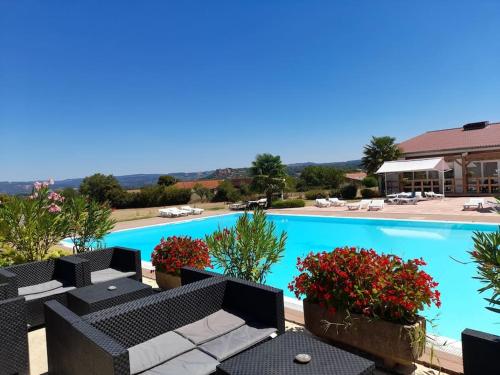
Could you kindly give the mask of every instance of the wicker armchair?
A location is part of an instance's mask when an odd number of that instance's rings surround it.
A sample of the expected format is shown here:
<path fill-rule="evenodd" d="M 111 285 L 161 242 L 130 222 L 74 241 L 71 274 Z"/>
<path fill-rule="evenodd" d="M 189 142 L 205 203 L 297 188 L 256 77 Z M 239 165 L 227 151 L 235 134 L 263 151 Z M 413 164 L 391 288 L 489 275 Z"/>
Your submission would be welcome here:
<path fill-rule="evenodd" d="M 0 298 L 3 299 L 13 298 L 19 296 L 24 297 L 26 306 L 26 320 L 30 328 L 39 326 L 44 324 L 44 311 L 43 306 L 44 302 L 54 299 L 66 305 L 66 292 L 76 288 L 85 286 L 85 272 L 84 261 L 80 259 L 73 259 L 68 257 L 68 259 L 61 258 L 53 260 L 40 261 L 10 266 L 0 269 Z"/>
<path fill-rule="evenodd" d="M 225 277 L 209 277 L 209 278 L 100 311 L 80 317 L 56 301 L 49 301 L 45 306 L 47 319 L 46 328 L 49 373 L 79 375 L 134 374 L 143 371 L 146 367 L 140 370 L 135 367 L 137 348 L 171 334 L 175 336 L 182 330 L 212 317 L 221 311 L 234 319 L 246 322 L 257 322 L 259 327 L 274 327 L 274 332 L 280 334 L 284 332 L 284 317 L 283 292 L 274 288 Z M 159 365 L 168 367 L 172 358 L 186 362 L 193 354 L 208 357 L 203 346 L 218 340 L 221 336 L 212 341 L 197 342 L 191 343 L 186 335 L 180 332 L 180 339 L 192 346 L 180 355 L 176 354 Z M 148 354 L 155 352 L 162 356 L 176 346 L 169 343 L 162 342 L 161 346 L 157 346 L 156 351 L 146 350 Z M 211 357 L 210 371 L 215 371 L 215 366 L 226 358 Z M 170 368 L 161 367 L 162 373 L 178 373 Z M 268 334 L 260 340 L 269 338 Z M 192 329 L 197 335 L 199 330 Z"/>
<path fill-rule="evenodd" d="M 64 258 L 78 258 L 87 260 L 89 263 L 90 273 L 86 281 L 86 285 L 94 284 L 119 278 L 126 277 L 142 282 L 142 272 L 140 250 L 131 249 L 123 247 L 113 247 L 104 249 L 91 251 Z"/>
<path fill-rule="evenodd" d="M 2 341 L 0 344 L 0 375 L 10 375 L 12 374 L 29 375 L 29 365 L 28 342 L 26 316 L 26 307 L 24 297 L 17 297 L 8 299 L 0 300 L 0 329 Z"/>

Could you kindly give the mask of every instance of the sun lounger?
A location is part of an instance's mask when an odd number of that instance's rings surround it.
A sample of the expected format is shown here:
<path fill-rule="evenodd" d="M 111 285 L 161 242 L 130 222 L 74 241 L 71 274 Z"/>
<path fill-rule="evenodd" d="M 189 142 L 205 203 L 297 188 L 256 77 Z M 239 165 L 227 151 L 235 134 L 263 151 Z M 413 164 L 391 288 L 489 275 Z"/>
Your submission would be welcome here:
<path fill-rule="evenodd" d="M 424 197 L 422 192 L 415 192 L 415 197 L 416 197 L 418 201 L 426 200 L 426 198 Z"/>
<path fill-rule="evenodd" d="M 362 199 L 360 202 L 350 203 L 347 204 L 348 210 L 357 210 L 361 209 L 366 208 L 368 207 L 371 201 L 372 200 L 366 199 Z"/>
<path fill-rule="evenodd" d="M 242 202 L 239 202 L 231 204 L 229 206 L 230 211 L 231 210 L 242 210 L 247 208 L 247 203 Z"/>
<path fill-rule="evenodd" d="M 482 198 L 470 198 L 468 201 L 463 204 L 463 208 L 464 210 L 471 209 L 481 209 L 484 207 L 485 203 L 484 199 Z"/>
<path fill-rule="evenodd" d="M 444 194 L 434 193 L 436 192 L 431 191 L 429 192 L 425 192 L 425 194 L 427 198 L 436 199 L 440 199 L 444 198 Z"/>
<path fill-rule="evenodd" d="M 328 202 L 333 206 L 337 207 L 338 206 L 343 206 L 347 203 L 343 200 L 339 200 L 338 198 L 328 198 Z"/>
<path fill-rule="evenodd" d="M 411 198 L 398 198 L 398 204 L 413 204 L 413 205 L 417 204 L 418 200 L 418 198 L 417 197 L 413 197 Z"/>
<path fill-rule="evenodd" d="M 199 208 L 195 208 L 188 206 L 181 206 L 181 210 L 189 211 L 191 213 L 189 214 L 197 215 L 202 214 L 204 211 L 204 209 Z"/>
<path fill-rule="evenodd" d="M 326 207 L 330 207 L 331 205 L 331 203 L 327 200 L 322 198 L 320 199 L 316 199 L 315 204 L 318 207 L 322 208 Z"/>
<path fill-rule="evenodd" d="M 384 200 L 372 200 L 368 206 L 368 209 L 369 211 L 374 210 L 382 210 L 384 207 Z"/>
<path fill-rule="evenodd" d="M 172 208 L 159 209 L 160 216 L 165 217 L 172 217 L 187 216 L 189 213 L 189 211 L 185 210 L 181 210 L 175 207 L 170 207 Z"/>

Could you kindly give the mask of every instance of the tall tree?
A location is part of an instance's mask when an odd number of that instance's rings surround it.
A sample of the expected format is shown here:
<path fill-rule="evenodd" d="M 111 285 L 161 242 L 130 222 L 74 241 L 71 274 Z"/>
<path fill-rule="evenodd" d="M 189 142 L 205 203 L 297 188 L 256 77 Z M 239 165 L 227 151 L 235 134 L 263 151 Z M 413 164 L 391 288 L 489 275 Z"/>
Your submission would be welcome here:
<path fill-rule="evenodd" d="M 266 195 L 269 206 L 271 203 L 273 194 L 281 192 L 285 188 L 286 178 L 286 166 L 283 164 L 279 155 L 274 155 L 267 153 L 262 154 L 258 154 L 250 169 L 250 172 L 253 177 L 253 181 L 252 184 L 253 188 L 259 192 L 267 194 Z"/>
<path fill-rule="evenodd" d="M 308 189 L 311 188 L 323 188 L 332 189 L 339 188 L 345 178 L 345 171 L 331 167 L 323 166 L 306 166 L 301 173 L 299 183 L 300 187 Z"/>
<path fill-rule="evenodd" d="M 111 201 L 114 195 L 118 192 L 123 190 L 120 185 L 117 179 L 112 175 L 108 175 L 108 176 L 98 173 L 91 176 L 85 177 L 80 185 L 79 189 L 81 194 L 85 195 L 98 202 L 103 203 L 107 201 Z"/>
<path fill-rule="evenodd" d="M 179 181 L 174 177 L 169 175 L 163 175 L 159 177 L 158 180 L 157 184 L 160 185 L 165 186 L 169 186 L 173 185 Z"/>
<path fill-rule="evenodd" d="M 384 136 L 382 137 L 372 137 L 370 143 L 364 147 L 362 162 L 363 167 L 365 168 L 368 174 L 374 174 L 385 161 L 396 160 L 401 155 L 401 151 L 395 143 L 395 137 Z"/>

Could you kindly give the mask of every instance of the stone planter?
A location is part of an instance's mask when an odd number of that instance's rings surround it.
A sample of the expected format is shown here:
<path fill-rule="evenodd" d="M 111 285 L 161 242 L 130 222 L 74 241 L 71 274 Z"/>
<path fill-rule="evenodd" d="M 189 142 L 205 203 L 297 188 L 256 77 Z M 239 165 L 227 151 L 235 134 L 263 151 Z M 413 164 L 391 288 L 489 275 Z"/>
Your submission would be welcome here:
<path fill-rule="evenodd" d="M 462 333 L 462 344 L 464 375 L 474 375 L 493 374 L 498 373 L 499 368 L 498 363 L 498 356 L 500 352 L 500 336 L 495 335 L 469 329 L 465 329 Z"/>
<path fill-rule="evenodd" d="M 157 283 L 160 288 L 166 290 L 174 288 L 182 286 L 181 285 L 181 280 L 180 276 L 164 272 L 156 271 L 155 274 Z"/>
<path fill-rule="evenodd" d="M 424 348 L 424 343 L 418 344 L 413 343 L 418 332 L 419 337 L 425 337 L 425 318 L 420 318 L 414 325 L 404 325 L 381 320 L 371 319 L 354 313 L 347 316 L 345 312 L 329 313 L 326 309 L 304 300 L 304 309 L 305 327 L 316 335 L 360 350 L 374 355 L 384 360 L 384 366 L 391 368 L 397 365 L 410 366 L 422 355 Z M 328 322 L 334 324 L 324 324 Z"/>

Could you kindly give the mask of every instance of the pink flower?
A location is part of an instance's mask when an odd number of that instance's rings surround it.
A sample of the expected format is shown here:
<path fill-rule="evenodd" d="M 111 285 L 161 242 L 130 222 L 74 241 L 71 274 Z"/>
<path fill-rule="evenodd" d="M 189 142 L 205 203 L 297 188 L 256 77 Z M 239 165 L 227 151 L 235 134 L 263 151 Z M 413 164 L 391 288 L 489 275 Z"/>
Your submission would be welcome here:
<path fill-rule="evenodd" d="M 61 212 L 61 207 L 54 203 L 53 203 L 49 206 L 48 211 L 51 213 L 56 213 Z"/>
<path fill-rule="evenodd" d="M 47 182 L 42 182 L 42 187 L 46 188 L 47 187 L 49 186 L 49 183 Z"/>
<path fill-rule="evenodd" d="M 59 194 L 55 192 L 51 192 L 48 196 L 48 199 L 53 201 L 57 201 L 61 202 L 64 201 L 64 197 Z"/>
<path fill-rule="evenodd" d="M 42 187 L 42 183 L 41 183 L 37 181 L 37 182 L 34 183 L 34 189 L 37 191 L 41 189 Z"/>

